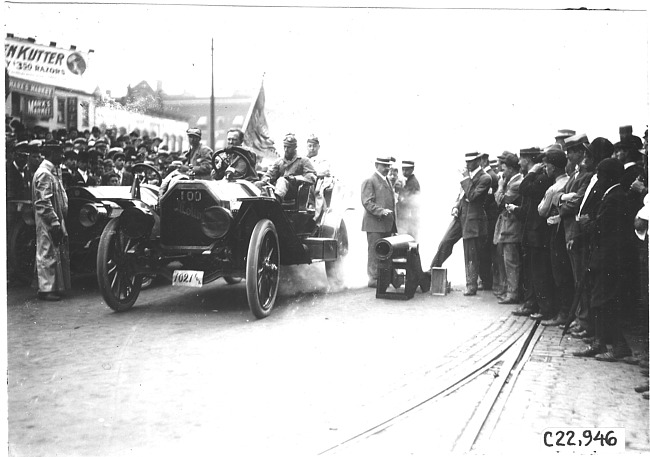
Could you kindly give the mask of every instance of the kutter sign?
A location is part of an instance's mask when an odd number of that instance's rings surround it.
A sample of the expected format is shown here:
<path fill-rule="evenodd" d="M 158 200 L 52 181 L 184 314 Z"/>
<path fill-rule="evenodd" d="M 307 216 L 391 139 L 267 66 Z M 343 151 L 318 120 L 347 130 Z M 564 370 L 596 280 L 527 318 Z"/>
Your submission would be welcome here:
<path fill-rule="evenodd" d="M 18 39 L 7 37 L 5 41 L 5 63 L 10 76 L 32 81 L 37 81 L 65 88 L 81 89 L 82 77 L 86 71 L 88 58 L 87 53 L 80 52 L 75 50 L 67 50 L 50 46 L 44 46 Z"/>

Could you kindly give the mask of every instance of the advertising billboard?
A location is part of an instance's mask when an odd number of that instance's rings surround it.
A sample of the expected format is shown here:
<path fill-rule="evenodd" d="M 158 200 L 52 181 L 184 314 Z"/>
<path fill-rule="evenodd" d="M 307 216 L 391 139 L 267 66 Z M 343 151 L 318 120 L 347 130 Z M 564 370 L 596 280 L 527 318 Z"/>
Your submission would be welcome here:
<path fill-rule="evenodd" d="M 71 49 L 64 49 L 53 46 L 40 45 L 30 41 L 11 37 L 5 37 L 5 60 L 7 71 L 11 77 L 50 85 L 58 87 L 86 92 L 92 91 L 93 83 L 83 76 L 88 68 L 89 53 Z"/>

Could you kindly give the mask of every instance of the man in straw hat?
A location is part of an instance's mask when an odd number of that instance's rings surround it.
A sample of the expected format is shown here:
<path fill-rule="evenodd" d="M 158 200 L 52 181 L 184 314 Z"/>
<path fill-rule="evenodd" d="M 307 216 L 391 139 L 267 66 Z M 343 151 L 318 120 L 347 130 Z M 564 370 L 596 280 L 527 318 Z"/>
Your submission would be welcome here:
<path fill-rule="evenodd" d="M 419 215 L 419 203 L 420 185 L 414 173 L 414 161 L 406 160 L 402 160 L 402 173 L 404 177 L 404 182 L 400 187 L 398 192 L 397 211 L 397 225 L 399 233 L 407 233 L 418 241 Z"/>
<path fill-rule="evenodd" d="M 378 263 L 374 249 L 376 242 L 397 232 L 395 217 L 395 201 L 393 189 L 387 178 L 391 165 L 391 159 L 387 157 L 375 159 L 375 172 L 363 182 L 361 189 L 361 201 L 365 210 L 362 221 L 362 231 L 367 232 L 368 250 L 367 268 L 368 282 L 368 287 L 377 288 L 378 272 Z"/>
<path fill-rule="evenodd" d="M 480 262 L 480 251 L 481 245 L 487 235 L 487 218 L 484 208 L 484 202 L 493 180 L 480 168 L 480 159 L 478 151 L 465 154 L 466 167 L 462 171 L 461 183 L 462 191 L 451 213 L 454 218 L 443 238 L 431 265 L 433 267 L 440 267 L 451 254 L 454 244 L 462 238 L 463 242 L 465 258 L 466 282 L 467 288 L 463 295 L 469 296 L 476 295 L 478 287 L 478 274 Z"/>

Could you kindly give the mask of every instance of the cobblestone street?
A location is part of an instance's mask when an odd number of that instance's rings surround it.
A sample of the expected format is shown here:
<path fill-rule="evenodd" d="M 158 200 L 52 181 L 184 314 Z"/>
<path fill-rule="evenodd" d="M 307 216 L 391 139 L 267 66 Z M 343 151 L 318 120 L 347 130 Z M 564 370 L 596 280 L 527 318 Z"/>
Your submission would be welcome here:
<path fill-rule="evenodd" d="M 648 411 L 648 400 L 643 399 L 641 394 L 635 392 L 634 387 L 648 382 L 648 378 L 642 375 L 639 366 L 619 362 L 615 363 L 600 362 L 592 358 L 573 357 L 571 352 L 583 349 L 586 345 L 566 334 L 560 345 L 561 328 L 547 326 L 518 378 L 492 434 L 480 437 L 475 448 L 480 453 L 499 455 L 506 451 L 516 455 L 520 449 L 542 450 L 542 431 L 550 427 L 624 427 L 626 434 L 626 454 L 647 454 L 650 450 Z"/>

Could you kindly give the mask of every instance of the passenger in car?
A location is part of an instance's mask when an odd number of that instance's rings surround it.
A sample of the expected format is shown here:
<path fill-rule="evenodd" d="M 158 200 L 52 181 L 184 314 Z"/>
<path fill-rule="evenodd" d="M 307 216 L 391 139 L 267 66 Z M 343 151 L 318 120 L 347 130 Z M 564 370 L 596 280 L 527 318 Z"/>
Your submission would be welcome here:
<path fill-rule="evenodd" d="M 290 133 L 284 137 L 284 148 L 285 154 L 283 158 L 277 160 L 264 175 L 261 181 L 256 182 L 257 187 L 262 188 L 264 184 L 270 183 L 275 185 L 275 194 L 279 201 L 296 198 L 298 187 L 300 182 L 307 182 L 314 186 L 316 179 L 316 171 L 313 165 L 309 159 L 297 156 L 297 141 L 294 134 Z"/>

